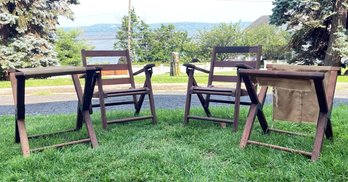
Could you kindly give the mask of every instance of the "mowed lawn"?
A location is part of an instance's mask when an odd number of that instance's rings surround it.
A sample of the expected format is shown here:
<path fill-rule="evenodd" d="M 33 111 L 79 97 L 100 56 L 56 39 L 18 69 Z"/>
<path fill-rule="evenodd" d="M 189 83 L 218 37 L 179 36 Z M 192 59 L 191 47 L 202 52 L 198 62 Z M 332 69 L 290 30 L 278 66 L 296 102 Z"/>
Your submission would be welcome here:
<path fill-rule="evenodd" d="M 0 116 L 0 161 L 1 165 L 0 176 L 0 181 L 249 181 L 253 180 L 258 181 L 348 181 L 348 116 L 348 105 L 335 106 L 331 117 L 333 122 L 334 142 L 325 139 L 320 159 L 314 163 L 304 156 L 257 146 L 249 146 L 244 149 L 238 148 L 248 109 L 244 107 L 241 111 L 240 126 L 238 132 L 232 134 L 230 125 L 224 129 L 220 128 L 218 124 L 201 121 L 191 121 L 187 126 L 183 126 L 183 109 L 169 110 L 157 109 L 159 124 L 153 125 L 149 120 L 144 121 L 110 125 L 107 131 L 101 129 L 100 115 L 97 111 L 91 116 L 100 146 L 95 149 L 90 148 L 90 144 L 82 144 L 70 146 L 59 149 L 51 149 L 32 154 L 27 158 L 22 157 L 19 144 L 14 144 L 14 116 Z M 75 114 L 65 115 L 27 115 L 27 128 L 30 134 L 46 133 L 75 126 Z M 308 137 L 291 137 L 279 134 L 262 134 L 259 124 L 255 123 L 252 139 L 296 148 L 310 150 L 314 138 Z M 29 141 L 32 148 L 86 137 L 86 129 L 77 132 Z M 270 126 L 286 129 L 297 130 L 313 134 L 315 126 L 311 125 L 301 125 L 293 123 L 271 122 Z M 232 112 L 224 107 L 214 107 L 213 112 L 217 115 L 230 116 Z M 110 113 L 109 117 L 122 117 L 132 115 L 130 111 L 115 111 Z M 269 121 L 271 118 L 271 108 L 269 104 L 265 109 Z M 203 115 L 202 109 L 196 108 L 192 112 Z"/>

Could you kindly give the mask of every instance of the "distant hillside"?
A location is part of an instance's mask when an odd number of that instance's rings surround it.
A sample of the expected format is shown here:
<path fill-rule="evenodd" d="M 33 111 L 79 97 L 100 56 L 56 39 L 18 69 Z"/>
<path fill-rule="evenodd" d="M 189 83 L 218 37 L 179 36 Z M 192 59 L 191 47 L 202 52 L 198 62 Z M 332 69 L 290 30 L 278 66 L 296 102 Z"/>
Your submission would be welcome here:
<path fill-rule="evenodd" d="M 122 24 L 97 24 L 89 26 L 81 27 L 64 27 L 64 30 L 80 29 L 84 32 L 82 36 L 79 37 L 79 39 L 83 39 L 87 41 L 91 45 L 95 46 L 95 48 L 100 50 L 105 49 L 113 49 L 113 45 L 116 40 L 116 32 Z M 189 36 L 193 36 L 197 34 L 201 30 L 209 30 L 218 24 L 216 23 L 206 23 L 186 22 L 182 22 L 180 23 L 171 23 L 175 26 L 177 30 L 183 31 L 187 31 Z M 159 28 L 161 25 L 161 23 L 157 23 L 155 24 L 149 24 L 150 28 L 153 29 Z M 244 28 L 251 24 L 251 22 L 241 22 L 241 26 Z M 168 25 L 169 23 L 163 23 L 164 25 Z"/>

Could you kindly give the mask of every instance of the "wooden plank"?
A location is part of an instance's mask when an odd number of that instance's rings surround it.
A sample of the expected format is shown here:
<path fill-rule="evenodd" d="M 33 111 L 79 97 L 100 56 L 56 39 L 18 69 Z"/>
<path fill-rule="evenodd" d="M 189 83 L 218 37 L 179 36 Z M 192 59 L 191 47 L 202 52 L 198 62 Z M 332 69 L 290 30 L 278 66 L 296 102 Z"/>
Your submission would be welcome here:
<path fill-rule="evenodd" d="M 127 101 L 123 102 L 119 102 L 109 103 L 105 103 L 105 106 L 112 106 L 121 105 L 130 104 L 134 104 L 134 101 Z M 100 104 L 93 104 L 92 107 L 100 107 Z"/>
<path fill-rule="evenodd" d="M 24 157 L 26 157 L 30 155 L 29 142 L 26 130 L 25 123 L 24 119 L 22 120 L 17 120 L 18 127 L 20 140 L 22 152 Z"/>
<path fill-rule="evenodd" d="M 102 79 L 102 85 L 110 85 L 125 84 L 129 84 L 131 83 L 131 79 L 129 78 L 109 78 L 107 79 Z"/>
<path fill-rule="evenodd" d="M 214 99 L 210 99 L 208 100 L 209 102 L 222 103 L 231 104 L 235 104 L 235 101 L 224 100 Z M 252 103 L 250 102 L 246 102 L 242 101 L 241 100 L 240 105 L 249 105 Z"/>
<path fill-rule="evenodd" d="M 213 91 L 199 90 L 193 90 L 195 91 L 192 93 L 196 94 L 206 94 L 217 95 L 232 96 L 232 92 L 223 92 Z"/>
<path fill-rule="evenodd" d="M 127 54 L 126 50 L 83 50 L 82 53 L 85 57 L 118 57 L 127 56 Z"/>
<path fill-rule="evenodd" d="M 291 79 L 313 79 L 317 79 L 321 80 L 324 79 L 324 73 L 312 72 L 299 72 L 283 71 L 279 71 L 261 70 L 255 70 L 241 69 L 239 72 L 240 76 L 247 76 L 265 77 Z"/>
<path fill-rule="evenodd" d="M 236 67 L 237 64 L 244 64 L 250 66 L 254 68 L 256 68 L 257 64 L 257 62 L 255 61 L 217 61 L 214 63 L 214 67 Z"/>
<path fill-rule="evenodd" d="M 108 120 L 108 124 L 120 123 L 134 121 L 149 119 L 153 118 L 153 116 L 141 116 L 139 117 L 133 117 L 120 119 L 109 121 Z"/>
<path fill-rule="evenodd" d="M 217 122 L 221 123 L 219 122 L 228 123 L 233 123 L 233 121 L 231 120 L 221 118 L 209 117 L 194 116 L 188 115 L 187 117 L 190 119 L 205 120 L 214 121 L 212 122 Z"/>
<path fill-rule="evenodd" d="M 250 107 L 249 112 L 246 123 L 245 124 L 244 129 L 240 142 L 240 148 L 245 148 L 247 144 L 251 134 L 253 125 L 256 117 L 257 108 L 257 104 L 252 104 Z"/>
<path fill-rule="evenodd" d="M 86 143 L 91 141 L 88 137 L 87 139 L 83 139 L 69 142 L 58 144 L 53 145 L 39 148 L 32 149 L 29 151 L 34 152 L 36 152 L 45 150 L 51 148 L 57 148 L 69 145 L 77 144 L 82 143 Z"/>
<path fill-rule="evenodd" d="M 85 121 L 86 126 L 88 134 L 91 144 L 92 148 L 94 148 L 98 147 L 99 144 L 98 143 L 95 132 L 93 126 L 90 115 L 89 110 L 85 110 L 84 112 L 83 110 L 83 117 Z"/>
<path fill-rule="evenodd" d="M 52 67 L 54 66 L 50 67 L 46 67 L 30 68 L 17 69 L 16 75 L 22 75 L 26 77 L 27 78 L 37 77 L 50 76 L 56 76 L 74 74 L 82 74 L 86 73 L 86 70 L 95 70 L 95 67 L 90 67 L 88 68 L 84 67 L 64 66 L 60 66 Z"/>
<path fill-rule="evenodd" d="M 260 142 L 249 140 L 247 142 L 248 144 L 252 144 L 268 147 L 284 151 L 288 152 L 301 154 L 307 156 L 312 156 L 312 153 L 311 152 L 307 152 L 302 150 L 294 149 L 284 147 L 270 144 Z"/>
<path fill-rule="evenodd" d="M 260 48 L 259 46 L 239 46 L 223 47 L 217 47 L 219 46 L 215 47 L 215 52 L 218 53 L 258 53 Z"/>
<path fill-rule="evenodd" d="M 128 70 L 128 65 L 126 64 L 90 64 L 86 66 L 91 67 L 98 67 L 102 68 L 102 71 L 115 70 Z"/>
<path fill-rule="evenodd" d="M 233 76 L 217 75 L 213 75 L 212 77 L 212 81 L 219 82 L 236 82 L 238 81 L 238 77 L 237 76 Z"/>
<path fill-rule="evenodd" d="M 42 137 L 50 136 L 60 134 L 62 133 L 73 132 L 77 130 L 74 128 L 72 129 L 61 131 L 50 133 L 41 134 L 28 136 L 28 139 L 32 139 Z"/>
<path fill-rule="evenodd" d="M 195 91 L 197 90 L 202 91 L 206 91 L 221 92 L 228 92 L 230 93 L 235 91 L 235 88 L 231 88 L 219 87 L 206 87 L 194 86 L 193 89 Z"/>
<path fill-rule="evenodd" d="M 323 142 L 325 128 L 327 123 L 328 118 L 326 117 L 328 116 L 327 112 L 324 113 L 320 112 L 317 124 L 316 132 L 314 141 L 312 153 L 311 160 L 314 161 L 318 159 L 320 154 Z"/>
<path fill-rule="evenodd" d="M 310 137 L 310 135 L 306 135 L 308 134 L 294 132 L 282 130 L 273 128 L 268 128 L 269 131 L 273 131 L 274 132 L 286 134 L 293 135 L 302 136 L 306 137 Z"/>
<path fill-rule="evenodd" d="M 131 92 L 117 93 L 111 93 L 106 96 L 110 97 L 115 97 L 122 96 L 135 95 L 148 94 L 148 92 L 146 91 L 139 91 L 135 92 Z"/>

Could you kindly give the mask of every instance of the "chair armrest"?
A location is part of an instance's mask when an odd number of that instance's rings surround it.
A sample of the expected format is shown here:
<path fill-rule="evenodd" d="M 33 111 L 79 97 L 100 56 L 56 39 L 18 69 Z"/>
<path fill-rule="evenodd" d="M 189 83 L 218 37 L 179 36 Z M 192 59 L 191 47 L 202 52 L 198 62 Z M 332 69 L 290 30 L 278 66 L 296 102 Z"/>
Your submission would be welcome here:
<path fill-rule="evenodd" d="M 205 73 L 209 73 L 211 72 L 207 70 L 202 68 L 197 67 L 194 65 L 189 63 L 186 63 L 182 65 L 185 66 L 187 68 L 188 68 L 194 69 Z"/>
<path fill-rule="evenodd" d="M 245 69 L 256 69 L 248 65 L 246 65 L 242 63 L 237 63 L 239 64 L 236 64 L 237 69 L 242 69 L 240 68 Z"/>
<path fill-rule="evenodd" d="M 145 71 L 146 70 L 153 69 L 151 68 L 155 67 L 155 64 L 148 64 L 146 65 L 141 69 L 137 71 L 134 73 L 133 74 L 134 76 L 139 74 Z"/>

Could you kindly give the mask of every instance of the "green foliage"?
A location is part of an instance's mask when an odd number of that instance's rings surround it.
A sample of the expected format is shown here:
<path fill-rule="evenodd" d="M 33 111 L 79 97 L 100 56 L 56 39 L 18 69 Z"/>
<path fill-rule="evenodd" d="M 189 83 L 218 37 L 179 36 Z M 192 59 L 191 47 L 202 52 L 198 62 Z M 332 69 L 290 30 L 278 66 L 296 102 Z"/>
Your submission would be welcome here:
<path fill-rule="evenodd" d="M 289 56 L 290 52 L 287 47 L 287 45 L 290 39 L 290 33 L 284 30 L 283 28 L 274 26 L 275 25 L 263 24 L 259 25 L 259 26 L 244 30 L 243 39 L 244 45 L 262 45 L 262 54 L 265 60 L 266 59 L 270 60 L 285 59 L 289 59 Z"/>
<path fill-rule="evenodd" d="M 54 41 L 56 30 L 56 26 L 58 23 L 58 16 L 65 16 L 72 19 L 72 12 L 69 8 L 69 5 L 74 4 L 78 4 L 78 0 L 54 0 L 56 1 L 42 0 L 31 1 L 29 0 L 20 0 L 16 1 L 12 0 L 2 0 L 0 3 L 0 37 L 2 37 L 0 53 L 1 72 L 9 68 L 31 67 L 57 65 L 57 55 L 54 51 Z"/>
<path fill-rule="evenodd" d="M 55 45 L 55 51 L 57 52 L 58 56 L 59 63 L 62 65 L 69 65 L 76 66 L 81 65 L 81 50 L 84 49 L 88 50 L 89 49 L 93 49 L 93 47 L 87 44 L 87 42 L 83 40 L 78 40 L 77 37 L 83 33 L 81 31 L 77 29 L 68 31 L 67 32 L 62 29 L 58 29 L 57 32 L 57 39 Z"/>
<path fill-rule="evenodd" d="M 54 52 L 53 45 L 45 39 L 41 39 L 32 34 L 27 34 L 13 40 L 6 45 L 0 45 L 0 60 L 5 60 L 3 65 L 1 65 L 2 69 L 32 67 L 44 66 L 53 65 L 57 64 L 57 60 L 51 58 L 56 58 L 56 53 Z"/>
<path fill-rule="evenodd" d="M 158 28 L 153 30 L 149 28 L 149 26 L 136 15 L 134 9 L 131 10 L 131 18 L 132 22 L 131 27 L 131 47 L 134 60 L 142 62 L 167 62 L 172 59 L 170 54 L 173 52 L 179 52 L 180 58 L 183 62 L 188 62 L 195 58 L 204 61 L 210 61 L 210 52 L 214 46 L 261 45 L 263 46 L 263 56 L 269 59 L 284 59 L 286 50 L 286 45 L 289 40 L 289 33 L 281 28 L 270 25 L 260 25 L 260 26 L 248 29 L 242 29 L 240 23 L 222 23 L 215 26 L 210 30 L 202 30 L 193 38 L 189 38 L 187 32 L 183 31 L 176 31 L 174 24 L 162 25 Z M 117 41 L 114 46 L 117 49 L 126 49 L 128 36 L 127 34 L 128 26 L 128 18 L 126 15 L 123 19 L 121 28 L 117 32 Z"/>
<path fill-rule="evenodd" d="M 176 52 L 183 53 L 184 47 L 184 46 L 188 44 L 190 40 L 188 37 L 187 32 L 178 31 L 176 30 L 174 25 L 170 24 L 168 25 L 164 25 L 162 24 L 160 28 L 154 30 L 153 33 L 153 41 L 151 41 L 152 45 L 150 45 L 152 54 L 151 55 L 153 56 L 151 61 L 158 61 L 167 62 L 171 60 L 172 60 L 172 52 Z"/>
<path fill-rule="evenodd" d="M 264 24 L 252 28 L 242 29 L 239 23 L 234 24 L 230 23 L 229 24 L 223 23 L 218 25 L 209 31 L 204 31 L 200 32 L 199 36 L 197 41 L 199 45 L 199 54 L 204 56 L 200 59 L 207 60 L 211 59 L 209 54 L 214 46 L 240 46 L 247 45 L 251 46 L 258 45 L 262 45 L 262 52 L 263 56 L 267 59 L 285 59 L 286 46 L 288 43 L 290 35 L 289 33 L 281 28 L 272 25 Z"/>
<path fill-rule="evenodd" d="M 134 61 L 142 61 L 140 62 L 146 61 L 150 55 L 150 48 L 149 44 L 152 39 L 152 34 L 150 30 L 148 25 L 136 15 L 134 8 L 132 8 L 131 11 L 131 37 L 130 35 L 131 41 L 131 51 Z M 118 31 L 116 36 L 117 40 L 114 45 L 115 49 L 127 49 L 128 47 L 128 16 L 124 16 L 122 19 L 122 24 Z"/>
<path fill-rule="evenodd" d="M 348 39 L 347 30 L 341 27 L 339 27 L 339 31 L 335 33 L 335 35 L 337 38 L 335 43 L 333 47 L 333 50 L 339 53 L 340 56 L 343 57 L 348 58 Z"/>
<path fill-rule="evenodd" d="M 280 26 L 287 23 L 291 18 L 292 16 L 292 10 L 294 9 L 300 4 L 301 0 L 275 0 L 273 3 L 274 7 L 272 10 L 273 12 L 271 16 L 270 17 L 270 23 L 275 25 Z"/>
<path fill-rule="evenodd" d="M 231 46 L 244 45 L 243 38 L 243 31 L 239 23 L 234 24 L 230 23 L 221 23 L 209 30 L 200 31 L 198 37 L 198 42 L 200 49 L 200 53 L 203 57 L 202 59 L 211 61 L 210 60 L 210 53 L 214 46 Z"/>
<path fill-rule="evenodd" d="M 177 31 L 174 25 L 171 24 L 167 25 L 162 25 L 158 28 L 153 30 L 149 28 L 149 26 L 135 14 L 135 10 L 132 8 L 131 15 L 131 52 L 132 52 L 134 61 L 145 62 L 151 62 L 155 61 L 168 62 L 171 58 L 171 52 L 179 52 L 183 55 L 186 55 L 185 51 L 190 48 L 189 44 L 190 40 L 188 37 L 187 32 Z M 122 20 L 122 25 L 117 32 L 117 42 L 113 45 L 117 49 L 126 49 L 128 46 L 128 16 L 124 16 Z"/>
<path fill-rule="evenodd" d="M 334 8 L 336 1 L 328 0 L 301 1 L 299 0 L 274 0 L 274 6 L 273 13 L 271 17 L 271 23 L 278 25 L 286 24 L 288 29 L 293 33 L 289 45 L 296 53 L 295 59 L 291 61 L 303 64 L 312 64 L 317 63 L 322 64 L 329 49 L 329 44 L 330 38 L 337 46 L 336 37 L 330 37 L 330 33 L 336 34 L 335 30 L 337 25 L 333 23 L 333 18 L 337 13 Z M 340 44 L 344 47 L 336 47 L 336 52 L 340 52 L 342 50 L 347 49 L 346 45 Z"/>

